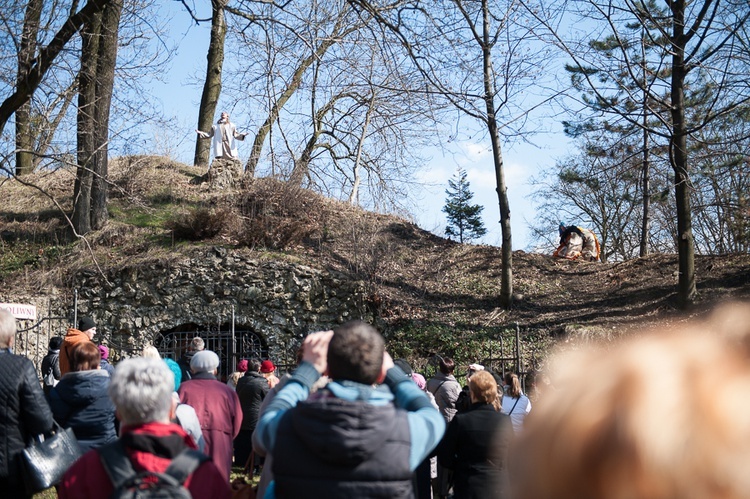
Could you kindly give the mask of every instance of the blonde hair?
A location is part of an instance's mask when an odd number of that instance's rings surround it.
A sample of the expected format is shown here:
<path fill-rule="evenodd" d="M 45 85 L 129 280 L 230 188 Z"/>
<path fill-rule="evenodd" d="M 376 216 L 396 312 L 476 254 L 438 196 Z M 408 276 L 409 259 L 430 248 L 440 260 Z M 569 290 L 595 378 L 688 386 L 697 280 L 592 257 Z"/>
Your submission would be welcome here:
<path fill-rule="evenodd" d="M 148 346 L 144 346 L 142 353 L 142 357 L 146 358 L 157 359 L 161 359 L 161 356 L 155 346 L 151 345 L 146 345 Z"/>
<path fill-rule="evenodd" d="M 519 378 L 517 374 L 509 372 L 505 374 L 504 380 L 506 385 L 508 385 L 508 395 L 513 398 L 518 398 L 522 395 L 522 391 L 520 382 Z"/>
<path fill-rule="evenodd" d="M 476 402 L 478 402 L 493 405 L 496 411 L 500 409 L 500 402 L 498 396 L 497 384 L 493 376 L 488 371 L 478 371 L 470 378 L 468 383 L 471 395 Z"/>
<path fill-rule="evenodd" d="M 750 497 L 750 476 L 746 469 L 750 451 L 750 307 L 729 306 L 719 309 L 709 321 L 669 332 L 654 331 L 606 346 L 584 346 L 579 350 L 558 355 L 550 364 L 549 372 L 554 384 L 566 389 L 547 392 L 529 416 L 512 452 L 515 457 L 511 463 L 516 497 L 520 499 L 570 497 L 589 499 L 618 498 L 674 499 L 711 498 L 734 499 Z"/>

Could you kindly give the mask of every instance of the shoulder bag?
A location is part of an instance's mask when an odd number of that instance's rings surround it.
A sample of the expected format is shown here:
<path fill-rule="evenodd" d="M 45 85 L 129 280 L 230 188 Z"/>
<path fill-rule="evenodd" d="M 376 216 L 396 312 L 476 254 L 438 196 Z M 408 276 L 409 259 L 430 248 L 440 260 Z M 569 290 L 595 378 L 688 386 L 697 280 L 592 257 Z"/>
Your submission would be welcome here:
<path fill-rule="evenodd" d="M 31 442 L 22 452 L 20 456 L 23 479 L 27 493 L 31 495 L 49 488 L 59 482 L 64 474 L 76 461 L 82 454 L 76 438 L 71 428 L 64 429 L 54 422 L 51 436 L 39 435 L 33 438 Z"/>

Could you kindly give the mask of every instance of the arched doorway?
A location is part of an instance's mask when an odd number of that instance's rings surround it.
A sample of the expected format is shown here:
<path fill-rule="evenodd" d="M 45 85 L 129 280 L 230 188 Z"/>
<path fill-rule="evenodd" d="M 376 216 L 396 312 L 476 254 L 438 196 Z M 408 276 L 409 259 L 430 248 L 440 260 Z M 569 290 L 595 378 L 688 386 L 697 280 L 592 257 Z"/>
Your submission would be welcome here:
<path fill-rule="evenodd" d="M 235 370 L 237 363 L 240 359 L 256 357 L 261 359 L 268 358 L 268 348 L 261 336 L 253 331 L 241 329 L 232 330 L 231 325 L 214 329 L 194 324 L 183 324 L 171 330 L 157 334 L 154 340 L 154 345 L 162 357 L 168 357 L 176 360 L 181 357 L 194 337 L 199 336 L 204 340 L 206 349 L 214 351 L 220 358 L 219 375 L 221 379 L 226 380 L 227 375 Z"/>

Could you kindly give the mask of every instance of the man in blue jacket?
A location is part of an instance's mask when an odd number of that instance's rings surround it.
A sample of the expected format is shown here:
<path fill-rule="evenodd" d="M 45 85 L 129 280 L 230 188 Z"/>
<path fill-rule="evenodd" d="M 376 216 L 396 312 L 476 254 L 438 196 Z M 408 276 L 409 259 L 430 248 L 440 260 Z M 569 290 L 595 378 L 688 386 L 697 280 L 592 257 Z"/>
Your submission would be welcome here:
<path fill-rule="evenodd" d="M 424 393 L 398 368 L 385 350 L 383 337 L 371 326 L 358 320 L 344 324 L 333 331 L 314 333 L 307 337 L 303 345 L 303 361 L 261 416 L 256 431 L 261 446 L 273 455 L 274 484 L 267 490 L 266 497 L 293 497 L 362 498 L 375 497 L 404 498 L 413 497 L 412 474 L 417 467 L 440 441 L 445 430 L 445 421 Z M 308 399 L 311 385 L 326 372 L 332 381 Z"/>

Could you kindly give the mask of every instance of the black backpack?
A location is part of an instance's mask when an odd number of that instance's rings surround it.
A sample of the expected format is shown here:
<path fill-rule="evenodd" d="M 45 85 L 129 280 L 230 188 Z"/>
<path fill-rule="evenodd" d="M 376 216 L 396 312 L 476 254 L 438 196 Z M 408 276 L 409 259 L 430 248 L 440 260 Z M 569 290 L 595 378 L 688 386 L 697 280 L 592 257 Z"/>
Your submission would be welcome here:
<path fill-rule="evenodd" d="M 462 413 L 467 412 L 471 409 L 471 402 L 469 390 L 468 386 L 463 387 L 456 400 L 454 405 L 458 413 Z"/>
<path fill-rule="evenodd" d="M 165 472 L 161 473 L 148 471 L 136 472 L 126 454 L 123 444 L 119 440 L 98 449 L 101 461 L 115 488 L 111 496 L 114 499 L 191 499 L 192 495 L 183 485 L 188 476 L 194 472 L 201 464 L 210 458 L 196 450 L 186 449 L 174 458 Z"/>

